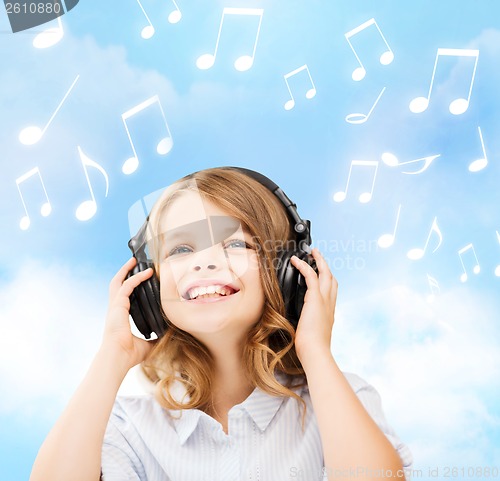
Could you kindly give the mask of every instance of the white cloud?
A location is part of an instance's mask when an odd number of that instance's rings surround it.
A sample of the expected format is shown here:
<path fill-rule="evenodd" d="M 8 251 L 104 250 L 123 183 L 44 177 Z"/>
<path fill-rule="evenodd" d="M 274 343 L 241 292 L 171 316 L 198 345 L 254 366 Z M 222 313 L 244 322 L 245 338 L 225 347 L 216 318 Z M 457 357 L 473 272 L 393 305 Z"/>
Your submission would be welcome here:
<path fill-rule="evenodd" d="M 420 295 L 405 287 L 397 286 L 347 304 L 340 304 L 333 333 L 332 350 L 343 370 L 357 372 L 374 386 L 381 395 L 386 416 L 401 437 L 410 447 L 414 455 L 415 467 L 442 466 L 454 463 L 468 464 L 492 462 L 494 456 L 493 437 L 500 427 L 499 411 L 493 412 L 493 399 L 498 399 L 500 372 L 500 354 L 497 341 L 500 329 L 496 320 L 494 301 L 463 287 L 442 293 L 431 305 Z"/>
<path fill-rule="evenodd" d="M 40 261 L 27 260 L 21 264 L 14 278 L 0 285 L 0 303 L 2 307 L 0 314 L 0 382 L 2 393 L 0 400 L 0 415 L 22 413 L 28 417 L 46 416 L 52 418 L 60 412 L 84 377 L 95 354 L 100 347 L 108 303 L 108 287 L 110 279 L 101 277 L 89 268 L 79 267 L 74 271 L 70 266 L 48 265 Z M 120 388 L 119 394 L 144 393 L 151 387 L 137 365 L 127 375 Z M 140 335 L 134 325 L 133 332 Z"/>
<path fill-rule="evenodd" d="M 80 268 L 73 272 L 69 266 L 48 265 L 41 262 L 25 261 L 19 267 L 13 279 L 1 284 L 0 301 L 2 308 L 0 315 L 0 382 L 2 389 L 0 400 L 0 414 L 21 413 L 26 416 L 52 416 L 59 411 L 81 380 L 100 344 L 107 306 L 107 283 L 93 272 Z"/>

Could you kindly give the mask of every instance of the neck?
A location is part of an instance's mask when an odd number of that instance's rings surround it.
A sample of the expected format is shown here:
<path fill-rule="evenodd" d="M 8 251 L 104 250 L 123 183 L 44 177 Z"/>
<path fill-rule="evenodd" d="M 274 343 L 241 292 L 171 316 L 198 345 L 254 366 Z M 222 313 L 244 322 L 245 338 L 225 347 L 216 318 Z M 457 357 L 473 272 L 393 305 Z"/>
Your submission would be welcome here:
<path fill-rule="evenodd" d="M 243 361 L 243 347 L 237 343 L 230 345 L 226 345 L 216 350 L 212 345 L 210 351 L 214 359 L 214 373 L 212 394 L 213 402 L 215 409 L 229 410 L 233 406 L 242 402 L 250 395 L 254 388 L 247 376 Z"/>

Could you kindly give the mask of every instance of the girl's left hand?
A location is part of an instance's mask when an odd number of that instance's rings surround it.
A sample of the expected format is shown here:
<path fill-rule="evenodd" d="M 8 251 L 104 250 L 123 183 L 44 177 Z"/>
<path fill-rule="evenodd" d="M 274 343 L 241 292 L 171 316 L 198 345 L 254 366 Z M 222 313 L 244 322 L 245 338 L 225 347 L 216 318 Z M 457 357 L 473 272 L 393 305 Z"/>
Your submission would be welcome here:
<path fill-rule="evenodd" d="M 337 281 L 331 272 L 328 265 L 318 249 L 314 247 L 312 251 L 318 270 L 318 274 L 305 262 L 295 256 L 291 258 L 292 265 L 297 268 L 305 279 L 307 287 L 302 310 L 296 331 L 295 346 L 298 357 L 303 364 L 307 357 L 314 357 L 320 352 L 330 352 L 331 334 L 334 321 L 334 316 L 338 285 Z"/>

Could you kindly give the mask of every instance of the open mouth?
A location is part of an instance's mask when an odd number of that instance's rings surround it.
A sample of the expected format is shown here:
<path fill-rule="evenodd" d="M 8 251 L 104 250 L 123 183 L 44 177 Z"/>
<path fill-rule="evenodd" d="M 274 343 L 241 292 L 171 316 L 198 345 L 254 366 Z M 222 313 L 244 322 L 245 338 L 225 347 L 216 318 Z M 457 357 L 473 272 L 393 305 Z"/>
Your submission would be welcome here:
<path fill-rule="evenodd" d="M 208 286 L 202 286 L 194 287 L 190 289 L 182 295 L 183 299 L 188 300 L 198 300 L 207 299 L 228 297 L 240 291 L 239 290 L 228 285 L 210 285 Z"/>

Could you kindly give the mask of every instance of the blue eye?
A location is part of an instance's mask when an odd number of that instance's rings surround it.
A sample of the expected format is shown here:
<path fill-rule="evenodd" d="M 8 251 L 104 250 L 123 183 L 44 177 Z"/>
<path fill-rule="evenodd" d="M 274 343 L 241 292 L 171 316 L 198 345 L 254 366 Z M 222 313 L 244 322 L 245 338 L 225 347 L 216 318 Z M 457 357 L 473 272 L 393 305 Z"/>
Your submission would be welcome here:
<path fill-rule="evenodd" d="M 226 241 L 223 245 L 224 249 L 243 249 L 252 248 L 248 243 L 243 240 L 239 239 L 234 239 Z M 176 246 L 168 252 L 168 257 L 186 254 L 194 252 L 194 249 L 190 246 L 186 244 L 182 244 L 177 246 Z"/>
<path fill-rule="evenodd" d="M 226 248 L 230 247 L 231 248 L 241 248 L 245 249 L 247 248 L 251 248 L 249 244 L 243 240 L 239 239 L 234 239 L 226 242 L 224 246 Z"/>
<path fill-rule="evenodd" d="M 179 254 L 183 254 L 188 253 L 192 251 L 192 249 L 190 246 L 186 245 L 180 245 L 173 248 L 173 249 L 169 251 L 168 256 L 171 256 Z"/>

